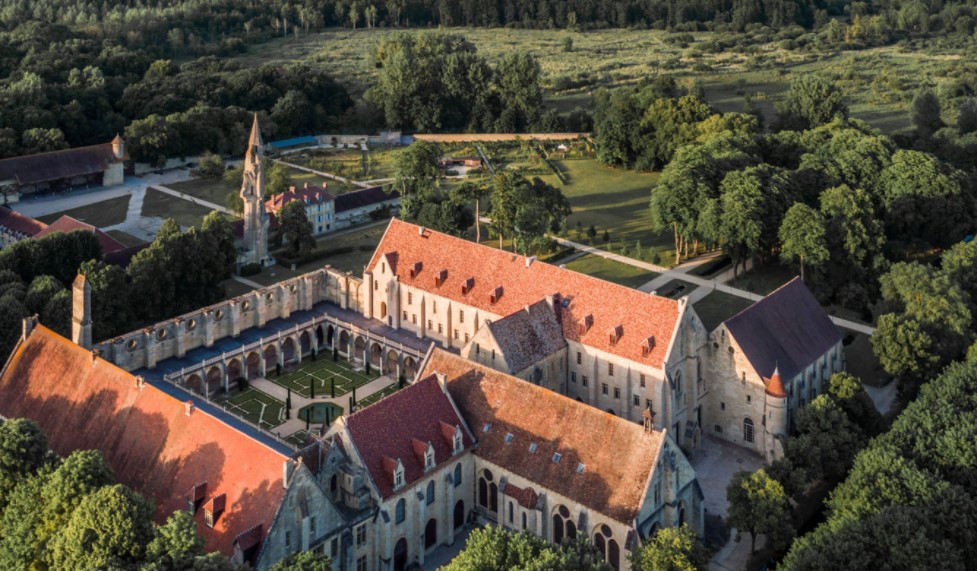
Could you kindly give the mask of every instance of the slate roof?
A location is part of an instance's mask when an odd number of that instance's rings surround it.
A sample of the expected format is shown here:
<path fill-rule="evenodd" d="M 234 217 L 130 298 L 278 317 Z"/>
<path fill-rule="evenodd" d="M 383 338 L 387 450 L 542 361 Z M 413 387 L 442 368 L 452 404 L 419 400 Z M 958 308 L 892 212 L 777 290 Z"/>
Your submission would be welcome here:
<path fill-rule="evenodd" d="M 841 334 L 809 290 L 799 278 L 795 278 L 761 300 L 724 322 L 727 328 L 760 378 L 770 378 L 778 367 L 781 378 L 790 380 L 841 340 Z"/>
<path fill-rule="evenodd" d="M 394 199 L 399 198 L 399 192 L 395 191 L 389 193 L 385 192 L 381 186 L 376 186 L 339 195 L 335 197 L 335 212 L 339 213 L 360 208 L 382 203 Z"/>
<path fill-rule="evenodd" d="M 439 373 L 446 375 L 449 394 L 478 439 L 475 454 L 542 487 L 555 492 L 627 525 L 636 518 L 664 441 L 663 433 L 656 430 L 648 432 L 640 425 L 436 348 L 422 371 L 423 376 Z M 556 453 L 560 454 L 559 462 L 552 461 Z M 511 442 L 506 442 L 506 434 L 512 434 Z M 530 444 L 536 444 L 535 452 L 530 452 Z M 487 424 L 490 428 L 486 433 L 482 428 Z M 385 400 L 396 399 L 397 393 Z M 582 462 L 583 472 L 577 472 Z"/>
<path fill-rule="evenodd" d="M 399 220 L 392 219 L 368 266 L 375 274 L 377 265 L 384 259 L 403 283 L 499 316 L 507 316 L 550 295 L 561 294 L 558 316 L 565 338 L 612 354 L 662 369 L 670 342 L 677 328 L 679 316 L 679 302 L 615 284 L 535 260 L 527 268 L 527 258 L 426 229 Z M 474 277 L 474 286 L 462 294 L 462 283 Z M 446 269 L 446 279 L 438 285 L 433 277 Z M 619 328 L 621 335 L 613 343 L 609 332 Z M 501 285 L 502 296 L 494 302 L 492 295 Z M 410 271 L 418 261 L 422 264 L 419 272 Z"/>
<path fill-rule="evenodd" d="M 63 232 L 67 233 L 77 230 L 83 230 L 93 233 L 97 238 L 102 247 L 103 254 L 110 254 L 127 248 L 126 246 L 95 226 L 80 221 L 69 216 L 65 215 L 60 218 L 33 236 L 38 239 L 57 232 Z"/>
<path fill-rule="evenodd" d="M 0 160 L 0 180 L 15 180 L 18 184 L 23 185 L 98 173 L 107 170 L 109 165 L 122 161 L 115 156 L 110 142 L 102 144 L 50 152 L 11 158 Z"/>
<path fill-rule="evenodd" d="M 563 331 L 554 311 L 544 299 L 492 323 L 488 327 L 503 353 L 509 372 L 514 374 L 566 347 L 566 341 L 563 335 Z"/>
<path fill-rule="evenodd" d="M 47 227 L 47 225 L 39 221 L 19 213 L 6 207 L 0 207 L 0 227 L 6 228 L 10 231 L 21 234 L 28 237 L 33 237 Z"/>
<path fill-rule="evenodd" d="M 27 339 L 14 351 L 0 380 L 0 415 L 35 419 L 48 436 L 52 449 L 62 456 L 79 449 L 100 449 L 119 481 L 156 501 L 155 519 L 160 524 L 176 510 L 187 508 L 187 497 L 200 483 L 207 483 L 202 507 L 221 494 L 225 494 L 225 510 L 212 529 L 203 524 L 203 508 L 195 516 L 198 530 L 204 539 L 206 550 L 233 555 L 233 541 L 240 534 L 259 524 L 268 529 L 284 496 L 282 467 L 287 457 L 198 409 L 187 416 L 185 404 L 147 383 L 139 387 L 134 376 L 37 324 Z"/>
<path fill-rule="evenodd" d="M 311 186 L 303 188 L 293 189 L 281 194 L 273 196 L 265 202 L 266 210 L 270 213 L 277 213 L 286 204 L 295 200 L 300 200 L 304 203 L 309 204 L 318 204 L 333 201 L 335 198 L 332 194 L 326 191 L 326 187 Z"/>
<path fill-rule="evenodd" d="M 443 433 L 441 423 L 462 429 L 464 449 L 470 448 L 473 442 L 464 425 L 435 376 L 428 376 L 386 398 L 347 417 L 346 422 L 349 435 L 382 497 L 387 498 L 404 492 L 425 475 L 423 453 L 419 459 L 414 442 L 431 443 L 434 449 L 436 466 L 439 467 L 454 460 L 452 453 L 453 441 Z M 403 464 L 405 486 L 394 492 L 392 468 L 398 459 Z"/>

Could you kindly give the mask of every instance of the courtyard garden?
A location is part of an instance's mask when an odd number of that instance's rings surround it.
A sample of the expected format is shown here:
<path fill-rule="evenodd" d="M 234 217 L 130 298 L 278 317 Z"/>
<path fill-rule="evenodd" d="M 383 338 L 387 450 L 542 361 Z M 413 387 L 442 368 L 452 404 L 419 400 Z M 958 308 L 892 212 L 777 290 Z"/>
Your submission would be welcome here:
<path fill-rule="evenodd" d="M 295 369 L 283 373 L 278 377 L 269 372 L 269 380 L 305 398 L 324 397 L 339 397 L 351 392 L 356 388 L 364 385 L 379 377 L 378 371 L 374 370 L 368 373 L 364 370 L 356 370 L 342 356 L 338 361 L 334 361 L 328 353 L 324 352 L 314 362 L 309 356 Z"/>
<path fill-rule="evenodd" d="M 269 430 L 285 422 L 285 403 L 261 391 L 249 387 L 242 391 L 232 390 L 229 397 L 222 404 L 227 411 L 238 416 L 242 417 L 253 424 Z"/>

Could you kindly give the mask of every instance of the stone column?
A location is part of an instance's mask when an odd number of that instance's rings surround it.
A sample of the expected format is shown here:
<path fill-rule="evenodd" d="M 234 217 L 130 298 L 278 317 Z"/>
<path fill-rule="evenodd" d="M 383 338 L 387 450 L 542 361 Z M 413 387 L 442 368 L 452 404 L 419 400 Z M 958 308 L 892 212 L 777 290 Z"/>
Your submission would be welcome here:
<path fill-rule="evenodd" d="M 157 361 L 156 346 L 156 340 L 155 331 L 151 328 L 146 328 L 144 331 L 145 366 L 149 369 L 155 369 Z"/>
<path fill-rule="evenodd" d="M 231 333 L 232 337 L 236 338 L 240 335 L 241 327 L 241 305 L 237 299 L 230 300 L 229 309 L 229 316 L 231 328 Z"/>
<path fill-rule="evenodd" d="M 203 312 L 203 323 L 205 339 L 204 347 L 213 347 L 214 339 L 215 318 L 213 310 L 208 309 Z"/>
<path fill-rule="evenodd" d="M 367 319 L 372 319 L 374 315 L 374 282 L 372 272 L 365 270 L 363 280 L 363 285 L 366 289 L 365 302 L 365 306 L 363 309 L 363 314 Z"/>
<path fill-rule="evenodd" d="M 178 318 L 175 322 L 174 331 L 174 340 L 176 344 L 176 357 L 181 358 L 185 356 L 186 350 L 186 337 L 187 333 L 186 328 L 186 323 L 182 318 Z"/>
<path fill-rule="evenodd" d="M 266 320 L 266 308 L 268 300 L 267 297 L 269 290 L 259 290 L 256 295 L 255 302 L 255 310 L 257 314 L 257 327 L 260 328 L 265 326 Z"/>
<path fill-rule="evenodd" d="M 278 313 L 282 319 L 287 319 L 290 315 L 291 311 L 292 301 L 296 292 L 293 290 L 297 287 L 294 282 L 293 282 L 287 285 L 285 284 L 280 284 L 278 288 L 278 299 L 280 306 Z"/>

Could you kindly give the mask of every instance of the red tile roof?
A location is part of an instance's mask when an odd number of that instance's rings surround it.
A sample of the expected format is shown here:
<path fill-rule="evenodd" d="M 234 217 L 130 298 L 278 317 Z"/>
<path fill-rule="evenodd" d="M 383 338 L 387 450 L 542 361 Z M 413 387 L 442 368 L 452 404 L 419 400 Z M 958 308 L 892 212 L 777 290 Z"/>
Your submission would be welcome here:
<path fill-rule="evenodd" d="M 520 506 L 529 509 L 535 509 L 539 497 L 535 490 L 531 487 L 521 488 L 510 483 L 506 483 L 504 491 L 504 495 L 514 498 Z"/>
<path fill-rule="evenodd" d="M 660 431 L 646 432 L 642 426 L 511 376 L 477 364 L 440 349 L 435 348 L 423 371 L 424 376 L 440 373 L 447 376 L 448 391 L 469 426 L 475 427 L 478 443 L 475 454 L 544 488 L 551 490 L 623 523 L 630 524 L 637 515 L 664 439 Z M 491 426 L 487 434 L 480 428 L 487 424 Z M 510 443 L 505 442 L 507 433 L 513 435 Z M 559 462 L 552 461 L 556 453 L 560 454 Z M 584 464 L 583 473 L 578 471 L 578 464 Z M 530 452 L 530 444 L 536 444 L 535 452 Z"/>
<path fill-rule="evenodd" d="M 286 204 L 295 200 L 299 200 L 307 204 L 316 204 L 334 201 L 335 197 L 330 193 L 326 191 L 326 185 L 321 187 L 312 186 L 290 190 L 281 194 L 273 196 L 265 202 L 266 210 L 270 213 L 277 213 Z"/>
<path fill-rule="evenodd" d="M 58 232 L 69 232 L 77 230 L 83 230 L 94 233 L 102 247 L 103 254 L 110 254 L 127 248 L 126 246 L 101 230 L 90 224 L 85 223 L 66 215 L 60 218 L 35 235 L 36 239 Z"/>
<path fill-rule="evenodd" d="M 441 423 L 460 427 L 464 424 L 436 379 L 432 376 L 417 382 L 387 398 L 348 416 L 346 420 L 348 433 L 375 483 L 384 499 L 410 488 L 411 484 L 422 478 L 425 474 L 423 452 L 417 457 L 414 441 L 431 442 L 435 452 L 435 464 L 439 467 L 453 459 L 452 451 L 453 442 L 442 433 Z M 394 492 L 392 472 L 398 458 L 404 467 L 405 487 Z M 462 429 L 464 448 L 470 448 L 472 441 L 466 430 Z"/>
<path fill-rule="evenodd" d="M 776 398 L 785 398 L 788 396 L 785 390 L 778 370 L 776 368 L 773 374 L 770 378 L 766 380 L 766 386 L 765 393 Z"/>
<path fill-rule="evenodd" d="M 421 236 L 420 227 L 393 218 L 368 267 L 372 271 L 385 258 L 402 283 L 501 316 L 509 315 L 552 294 L 560 294 L 563 301 L 558 312 L 565 338 L 613 354 L 658 368 L 662 367 L 679 318 L 679 305 L 677 301 L 645 293 L 535 260 L 527 268 L 527 258 L 426 229 Z M 469 277 L 475 277 L 474 287 L 462 295 L 460 286 Z M 612 344 L 608 331 L 620 326 L 621 338 Z M 588 315 L 592 316 L 592 326 L 584 330 L 577 324 Z M 446 279 L 438 286 L 434 281 L 440 270 L 447 270 Z M 493 294 L 499 286 L 504 288 L 503 295 L 493 303 Z M 650 336 L 656 341 L 650 351 L 642 349 Z M 411 270 L 418 261 L 423 263 L 421 271 L 411 276 Z"/>
<path fill-rule="evenodd" d="M 6 207 L 0 207 L 0 226 L 14 232 L 30 237 L 34 236 L 46 228 L 47 225 L 39 221 L 21 214 Z"/>
<path fill-rule="evenodd" d="M 206 482 L 205 504 L 225 493 L 225 509 L 212 529 L 204 525 L 202 508 L 195 517 L 207 550 L 232 555 L 235 537 L 261 523 L 268 529 L 283 498 L 283 465 L 287 457 L 197 409 L 187 416 L 184 403 L 145 383 L 139 388 L 135 377 L 37 324 L 27 340 L 14 352 L 0 380 L 0 414 L 7 417 L 29 417 L 44 429 L 54 450 L 64 456 L 77 449 L 100 449 L 119 480 L 156 501 L 155 519 L 161 523 L 176 510 L 187 509 L 188 492 Z"/>
<path fill-rule="evenodd" d="M 519 311 L 491 323 L 488 327 L 499 346 L 510 373 L 517 373 L 566 347 L 566 341 L 563 335 L 563 331 L 554 311 L 545 300 L 541 300 Z"/>

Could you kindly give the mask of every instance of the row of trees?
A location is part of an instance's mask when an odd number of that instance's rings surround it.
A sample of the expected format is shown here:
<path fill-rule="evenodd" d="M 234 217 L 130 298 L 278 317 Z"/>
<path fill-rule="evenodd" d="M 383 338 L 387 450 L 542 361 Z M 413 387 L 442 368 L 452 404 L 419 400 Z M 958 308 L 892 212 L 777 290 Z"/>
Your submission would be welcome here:
<path fill-rule="evenodd" d="M 613 568 L 604 561 L 603 554 L 587 539 L 581 536 L 574 539 L 565 539 L 561 545 L 554 545 L 530 532 L 511 532 L 498 525 L 473 530 L 463 550 L 443 570 L 448 571 L 488 571 L 526 569 L 542 571 L 609 571 Z M 697 541 L 694 532 L 686 525 L 680 528 L 663 528 L 628 555 L 633 571 L 697 571 L 705 569 L 708 558 L 705 551 Z"/>

